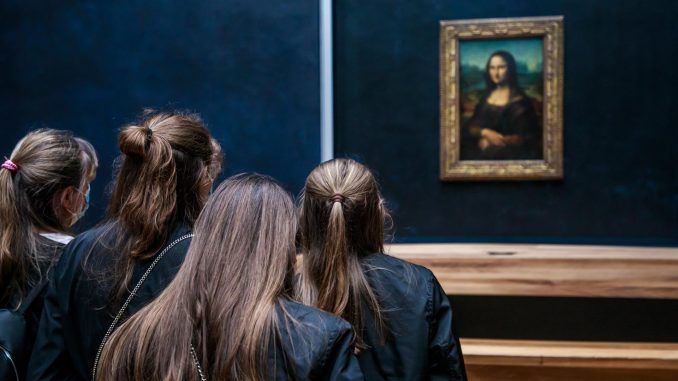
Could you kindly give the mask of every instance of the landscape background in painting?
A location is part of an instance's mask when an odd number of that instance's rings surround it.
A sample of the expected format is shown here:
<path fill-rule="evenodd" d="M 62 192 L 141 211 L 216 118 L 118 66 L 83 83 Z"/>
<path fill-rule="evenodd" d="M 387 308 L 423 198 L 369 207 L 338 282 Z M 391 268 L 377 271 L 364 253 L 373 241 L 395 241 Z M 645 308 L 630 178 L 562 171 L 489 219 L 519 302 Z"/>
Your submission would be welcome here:
<path fill-rule="evenodd" d="M 459 57 L 460 74 L 459 79 L 461 95 L 462 125 L 471 117 L 485 87 L 484 72 L 487 61 L 492 53 L 499 50 L 503 50 L 512 54 L 515 58 L 519 85 L 524 90 L 526 94 L 534 100 L 534 107 L 539 119 L 540 127 L 543 127 L 542 117 L 543 113 L 543 43 L 542 38 L 518 38 L 515 39 L 463 40 L 459 42 Z"/>

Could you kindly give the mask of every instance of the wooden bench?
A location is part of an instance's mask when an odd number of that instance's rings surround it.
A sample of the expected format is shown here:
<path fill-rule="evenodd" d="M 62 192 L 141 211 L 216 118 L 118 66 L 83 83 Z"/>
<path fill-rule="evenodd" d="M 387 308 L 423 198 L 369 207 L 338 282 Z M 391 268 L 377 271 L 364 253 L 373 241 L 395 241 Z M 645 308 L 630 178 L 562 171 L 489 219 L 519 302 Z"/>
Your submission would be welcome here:
<path fill-rule="evenodd" d="M 422 244 L 394 244 L 386 251 L 390 254 L 427 267 L 432 270 L 448 294 L 455 295 L 536 296 L 672 299 L 678 299 L 678 248 L 664 248 L 554 245 Z M 567 342 L 561 341 L 496 340 L 462 338 L 462 346 L 470 381 L 502 380 L 543 381 L 609 381 L 678 381 L 678 343 Z"/>
<path fill-rule="evenodd" d="M 678 248 L 668 248 L 555 245 L 521 245 L 513 244 L 499 245 L 477 244 L 393 244 L 386 250 L 392 255 L 427 267 L 433 271 L 445 290 L 452 295 L 560 296 L 581 297 L 643 298 L 678 299 Z"/>
<path fill-rule="evenodd" d="M 507 340 L 461 339 L 469 381 L 497 381 L 512 380 L 533 381 L 559 381 L 563 380 L 594 381 L 661 381 L 678 380 L 678 344 L 652 343 L 631 343 L 575 342 Z"/>

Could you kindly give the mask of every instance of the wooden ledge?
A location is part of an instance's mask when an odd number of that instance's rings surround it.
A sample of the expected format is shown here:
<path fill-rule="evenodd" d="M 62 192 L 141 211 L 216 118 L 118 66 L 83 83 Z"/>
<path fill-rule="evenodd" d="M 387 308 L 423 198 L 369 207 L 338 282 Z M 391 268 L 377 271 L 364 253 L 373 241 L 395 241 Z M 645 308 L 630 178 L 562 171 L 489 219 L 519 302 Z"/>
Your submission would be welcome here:
<path fill-rule="evenodd" d="M 394 244 L 386 249 L 392 255 L 428 267 L 433 271 L 447 293 L 453 295 L 551 296 L 578 297 L 645 298 L 678 299 L 678 249 L 642 247 L 504 244 Z"/>
<path fill-rule="evenodd" d="M 462 350 L 467 365 L 519 366 L 564 367 L 631 369 L 653 369 L 678 370 L 678 343 L 644 343 L 610 342 L 578 342 L 556 341 L 500 340 L 477 339 L 461 339 Z"/>

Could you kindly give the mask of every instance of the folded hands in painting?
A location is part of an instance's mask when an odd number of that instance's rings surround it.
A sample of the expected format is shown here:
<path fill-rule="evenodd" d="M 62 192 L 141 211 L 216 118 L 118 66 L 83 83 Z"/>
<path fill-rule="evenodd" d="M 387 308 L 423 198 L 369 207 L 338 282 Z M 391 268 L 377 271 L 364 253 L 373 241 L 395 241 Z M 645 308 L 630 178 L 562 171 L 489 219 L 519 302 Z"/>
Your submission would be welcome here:
<path fill-rule="evenodd" d="M 484 128 L 481 132 L 481 137 L 478 142 L 478 146 L 481 150 L 485 150 L 492 147 L 496 148 L 508 146 L 520 145 L 524 139 L 519 135 L 504 135 L 495 131 L 491 129 Z"/>
<path fill-rule="evenodd" d="M 504 140 L 505 138 L 503 135 L 491 129 L 485 128 L 481 130 L 481 137 L 478 144 L 480 149 L 484 150 L 492 146 L 500 147 L 504 147 L 506 144 Z"/>

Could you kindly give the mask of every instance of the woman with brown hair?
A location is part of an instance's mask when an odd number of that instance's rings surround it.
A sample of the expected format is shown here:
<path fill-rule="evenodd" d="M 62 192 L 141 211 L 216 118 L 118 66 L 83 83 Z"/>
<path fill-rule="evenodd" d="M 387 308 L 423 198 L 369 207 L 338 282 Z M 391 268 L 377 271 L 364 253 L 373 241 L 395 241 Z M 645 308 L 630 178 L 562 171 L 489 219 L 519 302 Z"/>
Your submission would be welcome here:
<path fill-rule="evenodd" d="M 221 150 L 197 115 L 177 112 L 147 112 L 138 123 L 126 126 L 120 132 L 118 141 L 122 155 L 117 161 L 118 166 L 106 219 L 99 226 L 80 235 L 68 246 L 56 267 L 49 288 L 35 346 L 30 360 L 28 380 L 91 379 L 93 367 L 102 343 L 120 319 L 139 310 L 158 295 L 170 282 L 183 261 L 190 240 L 192 227 L 206 200 L 213 180 L 219 172 L 221 164 Z M 144 281 L 142 287 L 134 288 L 142 277 Z M 134 291 L 134 297 L 129 300 L 130 290 Z"/>
<path fill-rule="evenodd" d="M 297 298 L 307 304 L 312 305 L 346 319 L 355 329 L 359 363 L 367 380 L 466 380 L 460 346 L 452 327 L 452 311 L 447 297 L 433 274 L 427 269 L 384 254 L 384 228 L 387 212 L 375 178 L 365 166 L 348 159 L 336 159 L 321 164 L 312 171 L 307 178 L 301 201 L 300 238 L 303 251 L 303 262 L 297 288 Z"/>
<path fill-rule="evenodd" d="M 363 380 L 351 347 L 353 336 L 350 325 L 341 319 L 290 300 L 294 273 L 296 221 L 295 208 L 290 195 L 270 177 L 242 174 L 230 178 L 220 185 L 210 198 L 196 223 L 195 234 L 183 265 L 170 285 L 153 301 L 125 322 L 111 337 L 104 348 L 97 371 L 97 380 L 307 380 Z"/>
<path fill-rule="evenodd" d="M 70 227 L 84 214 L 89 202 L 89 184 L 94 178 L 98 164 L 96 153 L 90 144 L 84 140 L 73 136 L 71 132 L 51 129 L 42 129 L 31 132 L 18 142 L 10 157 L 3 162 L 0 171 L 0 308 L 8 309 L 0 319 L 0 335 L 5 335 L 4 329 L 14 329 L 4 318 L 11 318 L 11 310 L 22 312 L 25 327 L 22 353 L 12 353 L 0 351 L 1 362 L 12 361 L 22 374 L 25 360 L 30 352 L 43 306 L 44 286 L 52 265 L 60 256 L 64 246 L 71 240 Z"/>

